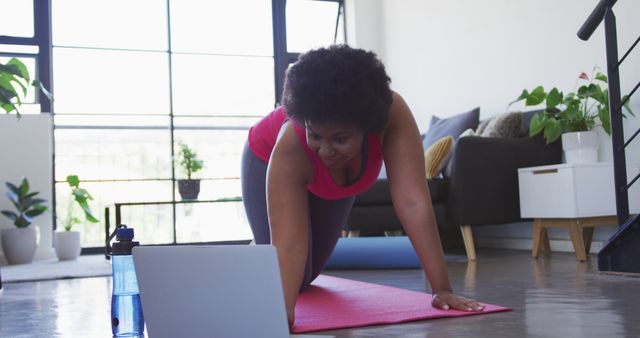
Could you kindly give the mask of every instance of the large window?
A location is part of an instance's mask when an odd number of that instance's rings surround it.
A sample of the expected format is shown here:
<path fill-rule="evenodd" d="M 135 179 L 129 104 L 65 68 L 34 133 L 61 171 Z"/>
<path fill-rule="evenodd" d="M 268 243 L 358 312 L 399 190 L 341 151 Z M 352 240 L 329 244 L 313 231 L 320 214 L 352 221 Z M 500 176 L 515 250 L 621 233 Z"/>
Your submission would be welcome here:
<path fill-rule="evenodd" d="M 65 181 L 67 175 L 76 174 L 93 197 L 92 207 L 101 219 L 99 224 L 81 224 L 75 228 L 81 231 L 83 248 L 100 247 L 104 244 L 104 208 L 116 203 L 159 202 L 180 201 L 175 181 L 185 176 L 173 162 L 179 141 L 190 145 L 205 162 L 205 168 L 196 175 L 202 180 L 199 201 L 240 196 L 240 155 L 249 127 L 277 105 L 285 69 L 302 52 L 311 48 L 344 42 L 344 17 L 341 1 L 277 0 L 204 1 L 196 0 L 110 0 L 51 0 L 48 30 L 52 62 L 48 62 L 55 98 L 53 106 L 45 110 L 54 112 L 56 211 L 58 223 L 71 213 L 80 216 L 80 211 L 71 209 L 70 191 Z M 207 242 L 250 239 L 251 235 L 240 201 L 227 203 L 153 204 L 122 207 L 122 222 L 136 228 L 136 237 L 145 244 Z M 2 20 L 0 24 L 0 35 L 33 35 L 33 24 L 20 25 Z M 23 1 L 27 5 L 15 11 L 28 16 L 40 2 Z M 33 69 L 42 49 L 31 50 Z M 30 55 L 21 51 L 18 55 L 28 60 Z"/>

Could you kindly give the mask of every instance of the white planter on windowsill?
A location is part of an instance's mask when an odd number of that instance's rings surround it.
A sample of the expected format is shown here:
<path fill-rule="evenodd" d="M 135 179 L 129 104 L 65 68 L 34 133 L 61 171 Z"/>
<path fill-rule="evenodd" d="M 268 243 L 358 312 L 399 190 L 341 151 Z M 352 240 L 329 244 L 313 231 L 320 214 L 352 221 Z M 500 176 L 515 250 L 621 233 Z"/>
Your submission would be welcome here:
<path fill-rule="evenodd" d="M 61 231 L 54 233 L 54 241 L 55 251 L 57 256 L 60 261 L 69 260 L 75 260 L 80 255 L 81 249 L 80 232 L 76 231 Z"/>
<path fill-rule="evenodd" d="M 597 132 L 592 130 L 592 131 L 571 132 L 562 134 L 562 144 L 566 159 L 566 163 L 594 163 L 598 162 L 598 146 L 599 142 Z"/>

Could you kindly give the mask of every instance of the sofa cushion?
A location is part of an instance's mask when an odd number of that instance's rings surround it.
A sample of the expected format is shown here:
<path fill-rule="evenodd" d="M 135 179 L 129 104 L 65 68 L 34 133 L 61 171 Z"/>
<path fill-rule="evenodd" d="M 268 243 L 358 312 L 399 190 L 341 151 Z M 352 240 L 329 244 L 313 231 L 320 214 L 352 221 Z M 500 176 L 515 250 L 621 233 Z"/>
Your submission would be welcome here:
<path fill-rule="evenodd" d="M 475 136 L 475 133 L 473 129 L 467 129 L 459 136 L 458 141 L 456 141 L 452 147 L 451 153 L 448 160 L 442 173 L 444 177 L 451 177 L 451 175 L 453 164 L 453 160 L 450 159 L 453 158 L 455 151 L 457 142 L 464 137 Z M 478 126 L 479 130 L 480 126 Z"/>
<path fill-rule="evenodd" d="M 487 137 L 510 138 L 522 137 L 527 134 L 523 127 L 522 118 L 523 120 L 522 112 L 508 112 L 494 116 L 480 123 L 476 132 L 477 136 Z"/>
<path fill-rule="evenodd" d="M 372 186 L 370 189 L 356 196 L 354 207 L 372 205 L 370 206 L 390 205 L 392 204 L 388 181 L 385 179 L 378 179 Z M 439 179 L 433 179 L 427 180 L 427 184 L 430 193 L 431 199 L 433 203 L 445 203 L 448 197 L 449 181 L 448 179 L 437 178 Z"/>
<path fill-rule="evenodd" d="M 373 205 L 354 205 L 350 213 L 347 225 L 346 230 L 364 230 L 368 232 L 374 231 L 402 230 L 402 226 L 393 208 L 392 204 Z"/>
<path fill-rule="evenodd" d="M 500 137 L 508 137 L 513 138 L 524 137 L 528 137 L 528 132 L 530 121 L 536 113 L 543 112 L 543 110 L 535 110 L 515 114 L 507 113 L 499 115 L 480 121 L 480 122 L 475 132 L 467 130 L 461 134 L 459 138 L 467 136 Z M 450 177 L 454 166 L 453 160 L 449 160 L 443 172 L 444 177 Z M 457 148 L 457 141 L 453 148 L 451 158 L 455 157 L 455 153 Z M 492 125 L 493 132 L 488 132 L 487 128 L 491 122 Z M 518 130 L 517 123 L 521 123 Z"/>
<path fill-rule="evenodd" d="M 426 178 L 430 179 L 438 176 L 445 166 L 451 155 L 454 142 L 452 136 L 446 136 L 437 141 L 426 150 L 424 154 Z"/>
<path fill-rule="evenodd" d="M 379 179 L 367 190 L 356 196 L 356 201 L 355 199 L 354 205 L 382 205 L 391 203 L 391 198 L 387 180 L 386 178 L 382 179 Z"/>
<path fill-rule="evenodd" d="M 426 151 L 429 147 L 434 143 L 443 137 L 448 136 L 452 136 L 455 141 L 465 130 L 470 128 L 475 130 L 478 126 L 479 120 L 480 108 L 478 107 L 467 112 L 455 115 L 448 118 L 440 118 L 436 116 L 432 116 L 430 123 L 430 126 L 423 138 L 423 146 Z"/>
<path fill-rule="evenodd" d="M 427 180 L 430 196 L 433 204 L 446 203 L 449 195 L 449 179 L 445 178 L 435 178 Z"/>

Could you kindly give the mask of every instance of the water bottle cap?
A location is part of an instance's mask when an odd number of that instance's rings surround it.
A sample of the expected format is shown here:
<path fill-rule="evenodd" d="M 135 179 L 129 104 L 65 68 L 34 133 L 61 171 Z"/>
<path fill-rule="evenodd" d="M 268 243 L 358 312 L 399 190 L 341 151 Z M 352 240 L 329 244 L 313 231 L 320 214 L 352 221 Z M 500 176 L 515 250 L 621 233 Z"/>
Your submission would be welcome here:
<path fill-rule="evenodd" d="M 134 229 L 124 226 L 118 228 L 116 234 L 116 242 L 112 245 L 111 255 L 131 255 L 132 251 L 132 248 L 139 245 L 139 242 L 133 241 L 134 235 Z"/>
<path fill-rule="evenodd" d="M 117 235 L 116 239 L 119 241 L 126 240 L 132 240 L 134 237 L 134 229 L 132 228 L 119 228 L 117 231 Z"/>
<path fill-rule="evenodd" d="M 112 256 L 123 255 L 131 255 L 132 253 L 132 248 L 141 245 L 136 241 L 126 240 L 124 241 L 118 241 L 113 244 L 111 254 Z"/>

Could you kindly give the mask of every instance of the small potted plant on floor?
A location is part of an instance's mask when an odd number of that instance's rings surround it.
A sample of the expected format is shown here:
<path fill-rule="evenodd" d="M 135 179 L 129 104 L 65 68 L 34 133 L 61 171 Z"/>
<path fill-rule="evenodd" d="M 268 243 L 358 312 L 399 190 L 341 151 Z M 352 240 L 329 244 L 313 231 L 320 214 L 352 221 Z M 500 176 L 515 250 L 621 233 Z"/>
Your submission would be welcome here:
<path fill-rule="evenodd" d="M 77 175 L 69 175 L 66 180 L 71 190 L 71 193 L 65 217 L 62 221 L 62 225 L 65 231 L 55 231 L 54 244 L 56 254 L 59 260 L 74 260 L 80 255 L 81 249 L 80 231 L 71 231 L 74 225 L 82 223 L 81 217 L 76 216 L 77 207 L 79 206 L 86 221 L 93 223 L 100 222 L 93 214 L 90 207 L 88 201 L 93 199 L 87 190 L 79 187 L 80 181 Z"/>
<path fill-rule="evenodd" d="M 200 190 L 200 179 L 192 179 L 192 175 L 204 168 L 203 161 L 199 159 L 196 152 L 185 143 L 180 142 L 178 145 L 179 149 L 177 163 L 182 169 L 186 175 L 188 179 L 178 179 L 178 189 L 182 200 L 197 200 Z"/>
<path fill-rule="evenodd" d="M 610 120 L 609 97 L 607 86 L 608 79 L 605 75 L 598 71 L 596 67 L 591 78 L 584 72 L 579 75 L 576 84 L 577 90 L 564 94 L 555 87 L 547 93 L 541 85 L 530 92 L 525 89 L 519 97 L 511 104 L 524 100 L 526 106 L 535 106 L 545 104 L 544 112 L 536 114 L 531 121 L 529 130 L 530 136 L 534 136 L 542 132 L 545 140 L 549 143 L 553 142 L 562 136 L 562 143 L 568 163 L 597 162 L 598 139 L 594 128 L 601 126 L 607 134 L 611 134 Z M 634 115 L 627 103 L 624 107 L 629 114 Z M 579 87 L 578 82 L 586 82 Z M 623 103 L 627 96 L 622 98 Z"/>
<path fill-rule="evenodd" d="M 30 263 L 33 259 L 39 240 L 39 228 L 35 225 L 31 226 L 34 217 L 38 216 L 45 212 L 47 208 L 44 204 L 47 200 L 40 198 L 35 198 L 40 192 L 31 192 L 27 178 L 23 177 L 19 186 L 6 181 L 7 190 L 6 195 L 11 202 L 15 207 L 17 211 L 4 210 L 0 212 L 13 221 L 15 228 L 4 228 L 1 233 L 3 250 L 6 258 L 9 264 L 19 264 Z"/>

